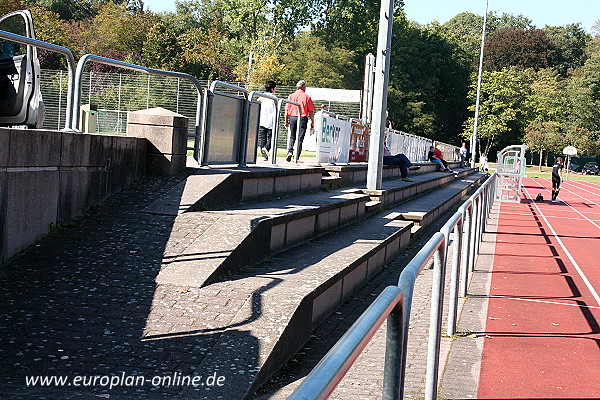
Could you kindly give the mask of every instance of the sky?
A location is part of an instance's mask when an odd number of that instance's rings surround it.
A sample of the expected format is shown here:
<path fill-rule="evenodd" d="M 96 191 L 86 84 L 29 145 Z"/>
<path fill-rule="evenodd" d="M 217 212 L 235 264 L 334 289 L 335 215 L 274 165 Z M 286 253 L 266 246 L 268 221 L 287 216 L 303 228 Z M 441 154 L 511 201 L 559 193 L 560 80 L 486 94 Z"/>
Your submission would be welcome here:
<path fill-rule="evenodd" d="M 583 28 L 591 34 L 591 29 L 596 20 L 600 20 L 600 0 L 489 0 L 489 10 L 494 11 L 498 14 L 506 13 L 516 15 L 521 14 L 532 20 L 536 27 L 542 28 L 547 25 L 560 26 L 572 23 L 581 23 Z M 467 11 L 479 15 L 483 15 L 485 11 L 485 0 L 404 0 L 407 17 L 421 24 L 427 24 L 435 20 L 444 23 L 459 13 Z M 175 0 L 144 0 L 145 6 L 154 12 L 175 11 Z"/>

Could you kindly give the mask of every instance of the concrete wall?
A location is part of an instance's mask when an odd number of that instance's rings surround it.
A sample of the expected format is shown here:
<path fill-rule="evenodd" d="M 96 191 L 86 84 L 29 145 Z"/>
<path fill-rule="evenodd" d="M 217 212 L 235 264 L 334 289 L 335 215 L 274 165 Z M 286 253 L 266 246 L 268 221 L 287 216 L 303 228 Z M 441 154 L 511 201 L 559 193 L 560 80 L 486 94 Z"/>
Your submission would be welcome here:
<path fill-rule="evenodd" d="M 38 238 L 48 233 L 51 225 L 67 221 L 126 186 L 145 173 L 147 140 L 139 138 L 38 130 L 25 130 L 0 128 L 0 260 L 4 261 L 30 245 Z"/>

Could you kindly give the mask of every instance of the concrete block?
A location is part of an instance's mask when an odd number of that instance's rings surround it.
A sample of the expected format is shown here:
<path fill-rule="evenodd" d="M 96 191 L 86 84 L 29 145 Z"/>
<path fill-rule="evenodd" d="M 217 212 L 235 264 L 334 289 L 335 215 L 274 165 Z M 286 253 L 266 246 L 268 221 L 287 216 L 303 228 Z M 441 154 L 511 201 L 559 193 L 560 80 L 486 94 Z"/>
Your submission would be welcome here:
<path fill-rule="evenodd" d="M 385 248 L 386 247 L 382 248 L 369 258 L 367 265 L 367 279 L 369 279 L 382 269 L 385 264 Z"/>
<path fill-rule="evenodd" d="M 345 206 L 340 209 L 340 222 L 338 223 L 342 224 L 347 222 L 355 218 L 356 218 L 358 211 L 358 204 L 351 204 L 346 206 Z"/>
<path fill-rule="evenodd" d="M 186 166 L 186 155 L 170 155 L 148 154 L 146 168 L 147 173 L 151 175 L 166 176 L 172 176 L 184 170 Z"/>
<path fill-rule="evenodd" d="M 5 223 L 6 219 L 5 213 L 6 211 L 7 189 L 7 185 L 8 173 L 0 170 L 0 263 L 5 259 L 4 254 L 4 242 L 9 230 Z"/>
<path fill-rule="evenodd" d="M 339 209 L 335 209 L 319 213 L 317 216 L 316 227 L 317 233 L 325 232 L 337 226 L 339 218 Z"/>
<path fill-rule="evenodd" d="M 126 186 L 133 182 L 135 178 L 134 173 L 137 170 L 136 165 L 137 162 L 145 162 L 142 160 L 135 160 L 136 150 L 135 142 L 140 139 L 121 136 L 114 136 L 112 143 L 112 147 L 108 149 L 107 154 L 110 159 L 110 166 L 109 170 L 110 174 L 109 187 L 110 193 L 114 193 L 119 191 Z M 178 172 L 185 168 L 185 159 L 183 159 L 183 167 Z"/>
<path fill-rule="evenodd" d="M 90 142 L 90 146 L 89 165 L 99 167 L 108 167 L 110 155 L 110 149 L 112 148 L 113 142 L 115 137 L 111 135 L 89 135 L 85 134 L 85 136 L 89 137 Z"/>
<path fill-rule="evenodd" d="M 354 291 L 359 287 L 366 282 L 367 276 L 367 262 L 365 261 L 357 267 L 352 270 L 345 276 L 343 280 L 342 299 L 346 299 L 351 296 Z"/>
<path fill-rule="evenodd" d="M 274 190 L 274 177 L 267 177 L 263 178 L 259 178 L 258 181 L 258 196 L 270 196 L 273 194 Z"/>
<path fill-rule="evenodd" d="M 127 129 L 127 135 L 133 137 L 144 138 L 148 140 L 148 152 L 152 154 L 187 154 L 187 127 L 181 127 L 161 126 L 130 124 Z"/>
<path fill-rule="evenodd" d="M 58 166 L 60 161 L 61 153 L 61 133 L 54 131 L 32 130 L 11 129 L 10 132 L 9 160 L 7 166 L 12 167 L 30 167 L 53 166 Z"/>
<path fill-rule="evenodd" d="M 315 230 L 316 214 L 311 216 L 305 217 L 297 220 L 293 220 L 287 223 L 286 246 L 289 246 L 296 243 L 308 238 L 308 237 L 312 236 Z"/>
<path fill-rule="evenodd" d="M 78 166 L 89 166 L 91 165 L 90 161 L 92 136 L 88 134 L 75 133 L 71 132 L 62 132 L 61 135 L 62 139 L 61 146 L 61 151 L 60 166 L 65 166 L 69 167 Z"/>
<path fill-rule="evenodd" d="M 274 193 L 277 194 L 281 194 L 290 192 L 290 181 L 289 176 L 276 176 L 274 182 Z"/>
<path fill-rule="evenodd" d="M 301 176 L 299 175 L 290 175 L 288 178 L 288 182 L 289 192 L 295 192 L 300 191 L 301 187 Z"/>
<path fill-rule="evenodd" d="M 317 189 L 321 187 L 321 182 L 322 174 L 320 173 L 316 173 L 312 174 L 302 174 L 300 175 L 301 179 L 300 186 L 301 190 L 312 190 Z"/>
<path fill-rule="evenodd" d="M 398 257 L 400 239 L 401 238 L 397 237 L 389 243 L 386 247 L 386 253 L 385 264 L 389 263 Z"/>
<path fill-rule="evenodd" d="M 182 115 L 163 108 L 156 108 L 146 109 L 128 113 L 128 124 L 136 124 L 149 125 L 164 126 L 183 127 L 187 128 L 189 123 L 189 119 Z"/>
<path fill-rule="evenodd" d="M 4 167 L 8 166 L 9 158 L 10 130 L 6 128 L 0 128 L 0 167 Z"/>
<path fill-rule="evenodd" d="M 318 322 L 332 311 L 336 307 L 341 303 L 342 295 L 342 280 L 340 279 L 313 300 L 312 321 L 313 325 Z"/>
<path fill-rule="evenodd" d="M 252 179 L 244 179 L 242 183 L 242 201 L 250 199 L 255 198 L 258 196 L 258 183 L 259 179 L 255 178 L 250 178 Z"/>
<path fill-rule="evenodd" d="M 8 237 L 4 237 L 4 258 L 9 258 L 27 247 L 39 237 L 48 233 L 51 224 L 56 223 L 58 206 L 59 175 L 58 171 L 40 171 L 36 172 L 14 172 L 8 173 L 6 208 L 5 215 L 5 227 L 10 228 L 7 232 Z"/>
<path fill-rule="evenodd" d="M 107 177 L 108 171 L 96 169 L 90 170 L 79 170 L 60 170 L 59 177 L 59 197 L 57 221 L 61 223 L 68 221 L 84 211 L 91 206 L 99 203 L 108 196 Z"/>
<path fill-rule="evenodd" d="M 286 227 L 286 223 L 282 224 L 276 225 L 272 227 L 271 232 L 270 251 L 274 252 L 283 249 L 285 245 Z"/>

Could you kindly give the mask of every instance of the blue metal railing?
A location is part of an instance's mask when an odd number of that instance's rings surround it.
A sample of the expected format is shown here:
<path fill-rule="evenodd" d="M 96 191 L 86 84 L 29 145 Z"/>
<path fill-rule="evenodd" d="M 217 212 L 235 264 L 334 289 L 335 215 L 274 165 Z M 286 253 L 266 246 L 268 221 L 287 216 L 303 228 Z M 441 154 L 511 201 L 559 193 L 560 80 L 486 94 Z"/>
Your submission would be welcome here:
<path fill-rule="evenodd" d="M 422 248 L 402 271 L 397 286 L 387 287 L 309 374 L 289 398 L 293 400 L 307 400 L 326 399 L 332 392 L 387 317 L 386 352 L 382 398 L 386 400 L 401 399 L 404 393 L 404 382 L 407 348 L 408 329 L 410 320 L 413 291 L 416 278 L 433 257 L 434 267 L 425 386 L 425 400 L 434 400 L 437 396 L 440 344 L 442 332 L 442 318 L 446 269 L 450 234 L 454 231 L 450 280 L 450 303 L 448 317 L 448 337 L 456 333 L 456 321 L 459 290 L 462 297 L 466 296 L 469 274 L 473 270 L 487 219 L 495 199 L 496 181 L 497 177 L 495 173 L 471 196 L 447 222 Z M 459 288 L 460 274 L 463 279 L 463 286 Z"/>

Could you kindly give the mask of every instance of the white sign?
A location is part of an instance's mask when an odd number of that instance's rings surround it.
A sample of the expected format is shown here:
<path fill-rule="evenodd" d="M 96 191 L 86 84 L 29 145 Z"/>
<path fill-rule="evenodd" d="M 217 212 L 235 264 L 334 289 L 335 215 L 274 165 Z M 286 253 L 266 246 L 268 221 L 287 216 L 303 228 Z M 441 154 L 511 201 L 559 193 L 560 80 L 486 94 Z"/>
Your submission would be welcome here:
<path fill-rule="evenodd" d="M 349 163 L 349 156 L 351 133 L 351 121 L 347 120 L 337 119 L 331 116 L 324 114 L 322 120 L 321 127 L 318 134 L 318 147 L 317 162 L 322 163 Z M 316 123 L 317 127 L 320 124 Z"/>
<path fill-rule="evenodd" d="M 575 147 L 571 146 L 568 146 L 563 149 L 563 154 L 570 156 L 574 156 L 577 155 L 577 150 Z"/>

